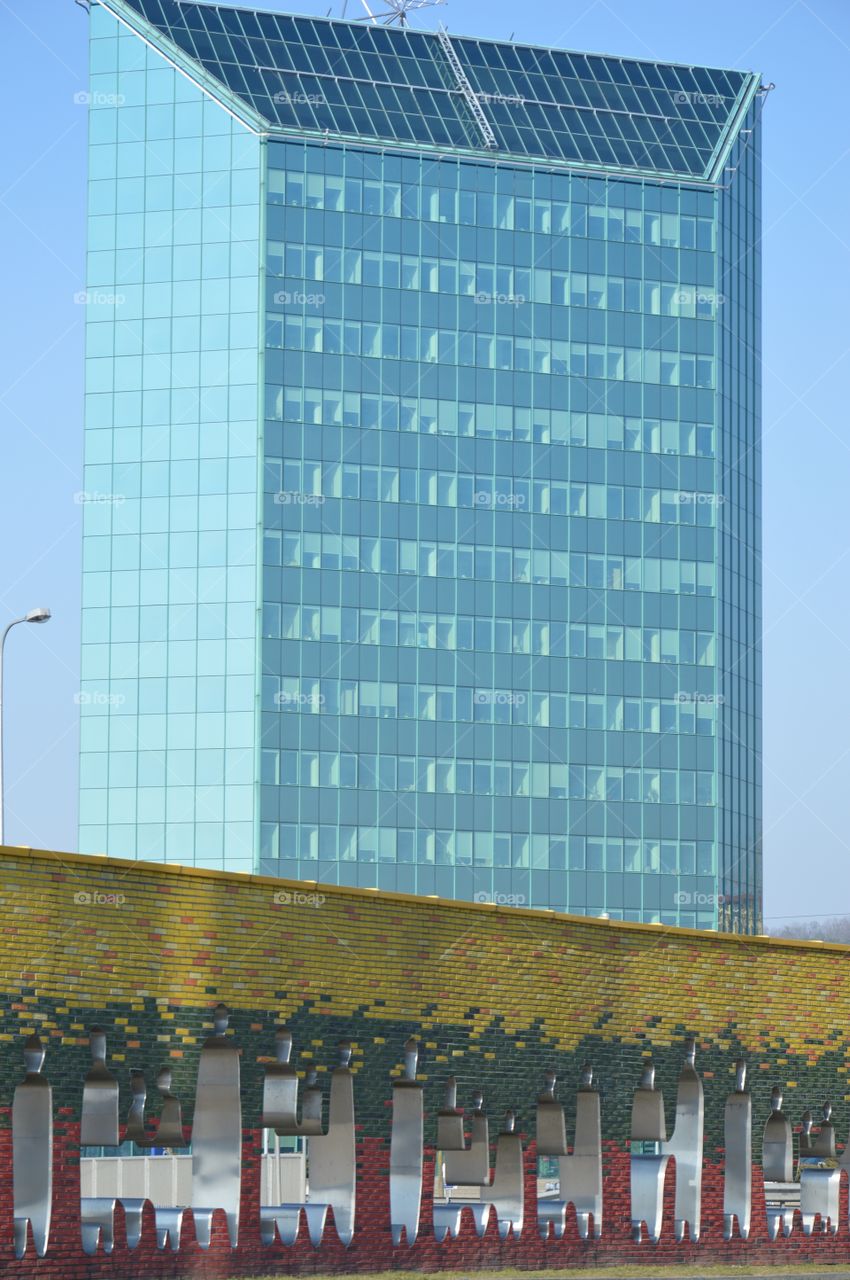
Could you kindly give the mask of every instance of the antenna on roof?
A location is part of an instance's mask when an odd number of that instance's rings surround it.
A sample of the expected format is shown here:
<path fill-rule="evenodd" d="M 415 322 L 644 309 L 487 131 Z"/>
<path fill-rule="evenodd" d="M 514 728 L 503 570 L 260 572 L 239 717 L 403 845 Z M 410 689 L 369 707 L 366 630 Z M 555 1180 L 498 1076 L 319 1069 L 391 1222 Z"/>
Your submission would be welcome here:
<path fill-rule="evenodd" d="M 360 21 L 370 21 L 376 24 L 380 22 L 386 25 L 396 24 L 405 28 L 408 24 L 407 14 L 411 11 L 446 3 L 446 0 L 385 0 L 389 7 L 386 11 L 377 14 L 372 11 L 367 0 L 360 0 L 366 10 L 367 18 L 356 19 Z"/>

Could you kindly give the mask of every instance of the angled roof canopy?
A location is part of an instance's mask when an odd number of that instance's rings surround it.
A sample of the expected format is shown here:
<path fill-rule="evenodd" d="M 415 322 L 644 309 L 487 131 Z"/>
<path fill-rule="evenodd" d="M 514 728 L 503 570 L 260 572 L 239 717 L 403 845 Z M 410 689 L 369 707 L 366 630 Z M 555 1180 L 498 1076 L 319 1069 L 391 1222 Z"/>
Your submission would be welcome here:
<path fill-rule="evenodd" d="M 743 105 L 757 91 L 759 78 L 751 73 L 675 65 L 451 36 L 451 46 L 468 83 L 465 92 L 437 33 L 365 23 L 304 17 L 180 0 L 99 0 L 105 6 L 126 17 L 168 52 L 169 44 L 229 90 L 274 132 L 302 131 L 372 141 L 483 152 L 490 155 L 710 181 L 733 138 Z M 470 89 L 485 115 L 497 145 L 490 150 L 469 104 Z"/>

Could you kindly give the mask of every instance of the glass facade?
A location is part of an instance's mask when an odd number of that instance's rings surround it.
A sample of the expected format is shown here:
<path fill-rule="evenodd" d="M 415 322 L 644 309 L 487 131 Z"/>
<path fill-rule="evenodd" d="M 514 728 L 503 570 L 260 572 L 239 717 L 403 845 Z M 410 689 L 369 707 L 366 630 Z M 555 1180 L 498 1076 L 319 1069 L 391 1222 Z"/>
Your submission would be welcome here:
<path fill-rule="evenodd" d="M 93 698 L 84 718 L 83 848 L 350 884 L 705 927 L 757 928 L 760 910 L 758 376 L 758 87 L 756 77 L 459 40 L 453 44 L 499 139 L 496 155 L 447 124 L 463 97 L 430 83 L 440 62 L 437 36 L 160 0 L 109 0 L 109 7 L 162 48 L 162 56 L 99 7 L 93 10 L 93 74 L 103 106 L 92 110 L 92 289 L 120 291 L 134 258 L 141 320 L 118 305 L 98 320 L 87 422 L 87 489 L 121 499 L 86 508 L 86 675 Z M 147 168 L 138 176 L 141 207 L 125 210 L 123 63 L 137 49 L 139 129 L 150 129 L 137 163 L 172 163 L 171 203 L 146 210 Z M 411 138 L 363 88 L 364 68 L 374 83 L 431 93 Z M 335 102 L 329 83 L 357 81 L 365 114 L 333 117 L 321 142 L 313 136 Z M 539 103 L 561 103 L 579 152 L 570 153 L 551 110 L 545 129 Z M 442 121 L 449 148 L 436 156 L 418 132 Z M 177 196 L 186 173 L 195 199 L 186 231 Z M 315 122 L 280 116 L 306 94 Z M 502 119 L 508 87 L 523 100 L 523 114 Z M 270 67 L 302 79 L 278 91 Z M 208 190 L 226 197 L 209 223 Z M 159 348 L 148 352 L 146 306 Z"/>

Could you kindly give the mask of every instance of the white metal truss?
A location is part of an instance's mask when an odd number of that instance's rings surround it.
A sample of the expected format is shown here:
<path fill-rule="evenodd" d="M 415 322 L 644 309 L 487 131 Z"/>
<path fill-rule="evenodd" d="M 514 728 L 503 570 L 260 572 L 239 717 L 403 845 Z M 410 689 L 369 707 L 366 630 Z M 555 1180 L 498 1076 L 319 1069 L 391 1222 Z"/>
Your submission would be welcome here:
<path fill-rule="evenodd" d="M 441 23 L 436 31 L 439 41 L 457 81 L 457 87 L 462 93 L 485 140 L 485 146 L 489 149 L 495 149 L 498 145 L 496 137 L 479 100 L 466 74 L 445 26 Z"/>

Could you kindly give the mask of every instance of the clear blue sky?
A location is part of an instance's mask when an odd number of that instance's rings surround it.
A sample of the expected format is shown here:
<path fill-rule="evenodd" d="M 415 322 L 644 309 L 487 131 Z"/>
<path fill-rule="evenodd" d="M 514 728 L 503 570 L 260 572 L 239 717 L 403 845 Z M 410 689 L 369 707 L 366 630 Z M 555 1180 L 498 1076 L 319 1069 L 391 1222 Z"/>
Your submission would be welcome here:
<path fill-rule="evenodd" d="M 764 113 L 764 307 L 765 887 L 768 918 L 850 912 L 850 436 L 847 407 L 850 376 L 850 3 L 846 0 L 640 0 L 525 0 L 452 0 L 444 7 L 417 14 L 417 25 L 433 26 L 441 17 L 451 31 L 587 50 L 759 71 L 776 85 Z M 80 510 L 73 497 L 81 488 L 83 310 L 73 295 L 83 287 L 86 109 L 74 99 L 87 85 L 87 15 L 73 0 L 0 0 L 0 89 L 4 137 L 0 190 L 4 338 L 0 352 L 0 623 L 45 603 L 55 614 L 48 626 L 16 628 L 6 648 L 7 840 L 58 849 L 75 849 L 79 624 Z M 302 13 L 327 14 L 328 1 L 298 0 L 290 8 Z M 348 18 L 360 11 L 359 0 L 348 0 Z"/>

